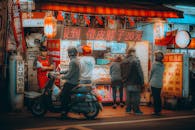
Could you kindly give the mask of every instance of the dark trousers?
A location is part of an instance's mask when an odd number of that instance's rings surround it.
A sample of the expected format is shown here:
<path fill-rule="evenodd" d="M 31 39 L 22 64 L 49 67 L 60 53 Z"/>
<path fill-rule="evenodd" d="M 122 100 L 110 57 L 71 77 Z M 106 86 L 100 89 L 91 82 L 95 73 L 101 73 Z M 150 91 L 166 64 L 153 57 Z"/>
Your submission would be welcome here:
<path fill-rule="evenodd" d="M 193 108 L 195 108 L 195 90 L 194 90 L 190 93 L 192 93 L 192 103 L 191 103 Z"/>
<path fill-rule="evenodd" d="M 126 90 L 126 97 L 127 95 L 126 99 L 126 103 L 127 109 L 131 109 L 129 110 L 133 109 L 134 112 L 136 112 L 140 111 L 139 105 L 140 103 L 140 92 L 138 91 L 130 91 Z"/>
<path fill-rule="evenodd" d="M 70 98 L 71 91 L 73 88 L 77 86 L 78 85 L 74 85 L 69 83 L 65 83 L 63 89 L 62 88 L 61 98 L 62 110 L 66 112 L 70 111 L 69 110 L 68 104 L 70 103 L 71 97 Z"/>
<path fill-rule="evenodd" d="M 123 102 L 123 88 L 122 81 L 118 80 L 120 81 L 112 81 L 112 91 L 113 101 L 114 105 L 116 103 L 116 99 L 117 87 L 119 87 L 120 103 L 121 102 Z"/>
<path fill-rule="evenodd" d="M 113 99 L 113 103 L 116 103 L 116 99 L 117 87 L 112 87 Z M 119 92 L 120 98 L 120 102 L 123 102 L 123 87 L 119 87 Z"/>
<path fill-rule="evenodd" d="M 154 112 L 156 113 L 160 113 L 162 109 L 161 93 L 161 88 L 159 88 L 151 87 L 153 99 L 154 105 Z"/>

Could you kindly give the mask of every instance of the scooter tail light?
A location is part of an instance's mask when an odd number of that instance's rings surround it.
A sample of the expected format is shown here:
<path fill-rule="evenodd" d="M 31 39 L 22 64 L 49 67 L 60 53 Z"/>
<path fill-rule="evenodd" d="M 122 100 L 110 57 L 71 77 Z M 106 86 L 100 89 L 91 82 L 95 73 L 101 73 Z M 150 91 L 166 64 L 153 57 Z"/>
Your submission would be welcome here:
<path fill-rule="evenodd" d="M 100 95 L 96 95 L 97 100 L 98 102 L 102 102 L 102 97 Z"/>

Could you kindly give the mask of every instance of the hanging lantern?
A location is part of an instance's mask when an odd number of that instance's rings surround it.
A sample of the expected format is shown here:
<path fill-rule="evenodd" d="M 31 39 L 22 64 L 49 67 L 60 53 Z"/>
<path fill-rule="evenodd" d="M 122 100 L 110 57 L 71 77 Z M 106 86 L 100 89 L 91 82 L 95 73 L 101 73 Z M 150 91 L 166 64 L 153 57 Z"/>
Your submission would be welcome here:
<path fill-rule="evenodd" d="M 107 16 L 107 17 L 109 24 L 114 25 L 114 20 L 109 16 Z"/>
<path fill-rule="evenodd" d="M 72 23 L 75 24 L 77 23 L 77 14 L 72 13 L 71 16 Z"/>
<path fill-rule="evenodd" d="M 99 25 L 103 25 L 103 21 L 101 17 L 97 16 L 95 16 L 96 19 Z"/>
<path fill-rule="evenodd" d="M 58 11 L 57 20 L 59 21 L 63 21 L 64 20 L 63 13 L 62 11 Z"/>
<path fill-rule="evenodd" d="M 135 26 L 135 21 L 132 19 L 134 18 L 128 17 L 128 20 L 131 27 Z"/>
<path fill-rule="evenodd" d="M 44 33 L 46 37 L 47 35 L 47 38 L 54 38 L 56 36 L 57 32 L 57 20 L 53 16 L 51 12 L 48 12 L 45 17 L 44 20 Z"/>
<path fill-rule="evenodd" d="M 90 23 L 90 17 L 86 15 L 83 15 L 83 16 L 85 20 L 85 25 L 86 23 L 89 27 Z"/>

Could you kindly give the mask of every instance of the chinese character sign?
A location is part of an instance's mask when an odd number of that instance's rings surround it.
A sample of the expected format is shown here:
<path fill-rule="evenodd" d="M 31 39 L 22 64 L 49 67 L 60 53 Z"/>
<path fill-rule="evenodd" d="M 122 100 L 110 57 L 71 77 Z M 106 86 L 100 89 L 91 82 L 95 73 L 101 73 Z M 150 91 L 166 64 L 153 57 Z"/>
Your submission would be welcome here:
<path fill-rule="evenodd" d="M 24 91 L 24 61 L 22 60 L 17 60 L 17 69 L 16 73 L 17 71 L 16 79 L 17 77 L 16 84 L 16 89 L 17 87 L 16 92 L 19 93 L 23 93 Z"/>
<path fill-rule="evenodd" d="M 183 81 L 182 83 L 183 73 L 183 55 L 181 54 L 166 54 L 164 60 L 165 69 L 163 77 L 163 94 L 166 96 L 172 96 L 181 97 L 182 95 L 182 87 Z"/>
<path fill-rule="evenodd" d="M 119 29 L 121 30 L 111 29 L 94 28 L 90 28 L 70 27 L 66 27 L 65 26 L 64 31 L 63 39 L 68 40 L 98 40 L 115 41 L 141 41 L 142 37 L 142 31 L 132 30 L 125 30 Z"/>

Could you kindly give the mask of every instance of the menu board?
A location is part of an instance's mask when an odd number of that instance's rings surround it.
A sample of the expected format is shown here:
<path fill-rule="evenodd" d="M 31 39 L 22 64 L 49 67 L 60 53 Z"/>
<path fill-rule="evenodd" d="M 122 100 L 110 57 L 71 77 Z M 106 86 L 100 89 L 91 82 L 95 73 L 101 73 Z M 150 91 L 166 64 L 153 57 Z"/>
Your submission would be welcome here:
<path fill-rule="evenodd" d="M 94 40 L 93 45 L 93 50 L 106 50 L 106 41 L 100 40 Z"/>
<path fill-rule="evenodd" d="M 67 51 L 68 47 L 72 46 L 76 47 L 80 45 L 80 41 L 78 40 L 61 40 L 60 49 L 60 62 L 65 63 L 63 64 L 68 65 L 70 61 L 69 57 L 68 56 L 68 52 Z"/>
<path fill-rule="evenodd" d="M 126 51 L 127 45 L 124 43 L 112 43 L 111 46 L 111 53 L 126 53 Z"/>
<path fill-rule="evenodd" d="M 163 90 L 162 92 L 164 96 L 172 96 L 181 97 L 182 95 L 182 91 L 183 79 L 182 81 L 183 75 L 183 54 L 176 54 L 170 53 L 172 54 L 166 54 L 164 58 L 165 72 L 164 70 L 163 81 Z"/>

